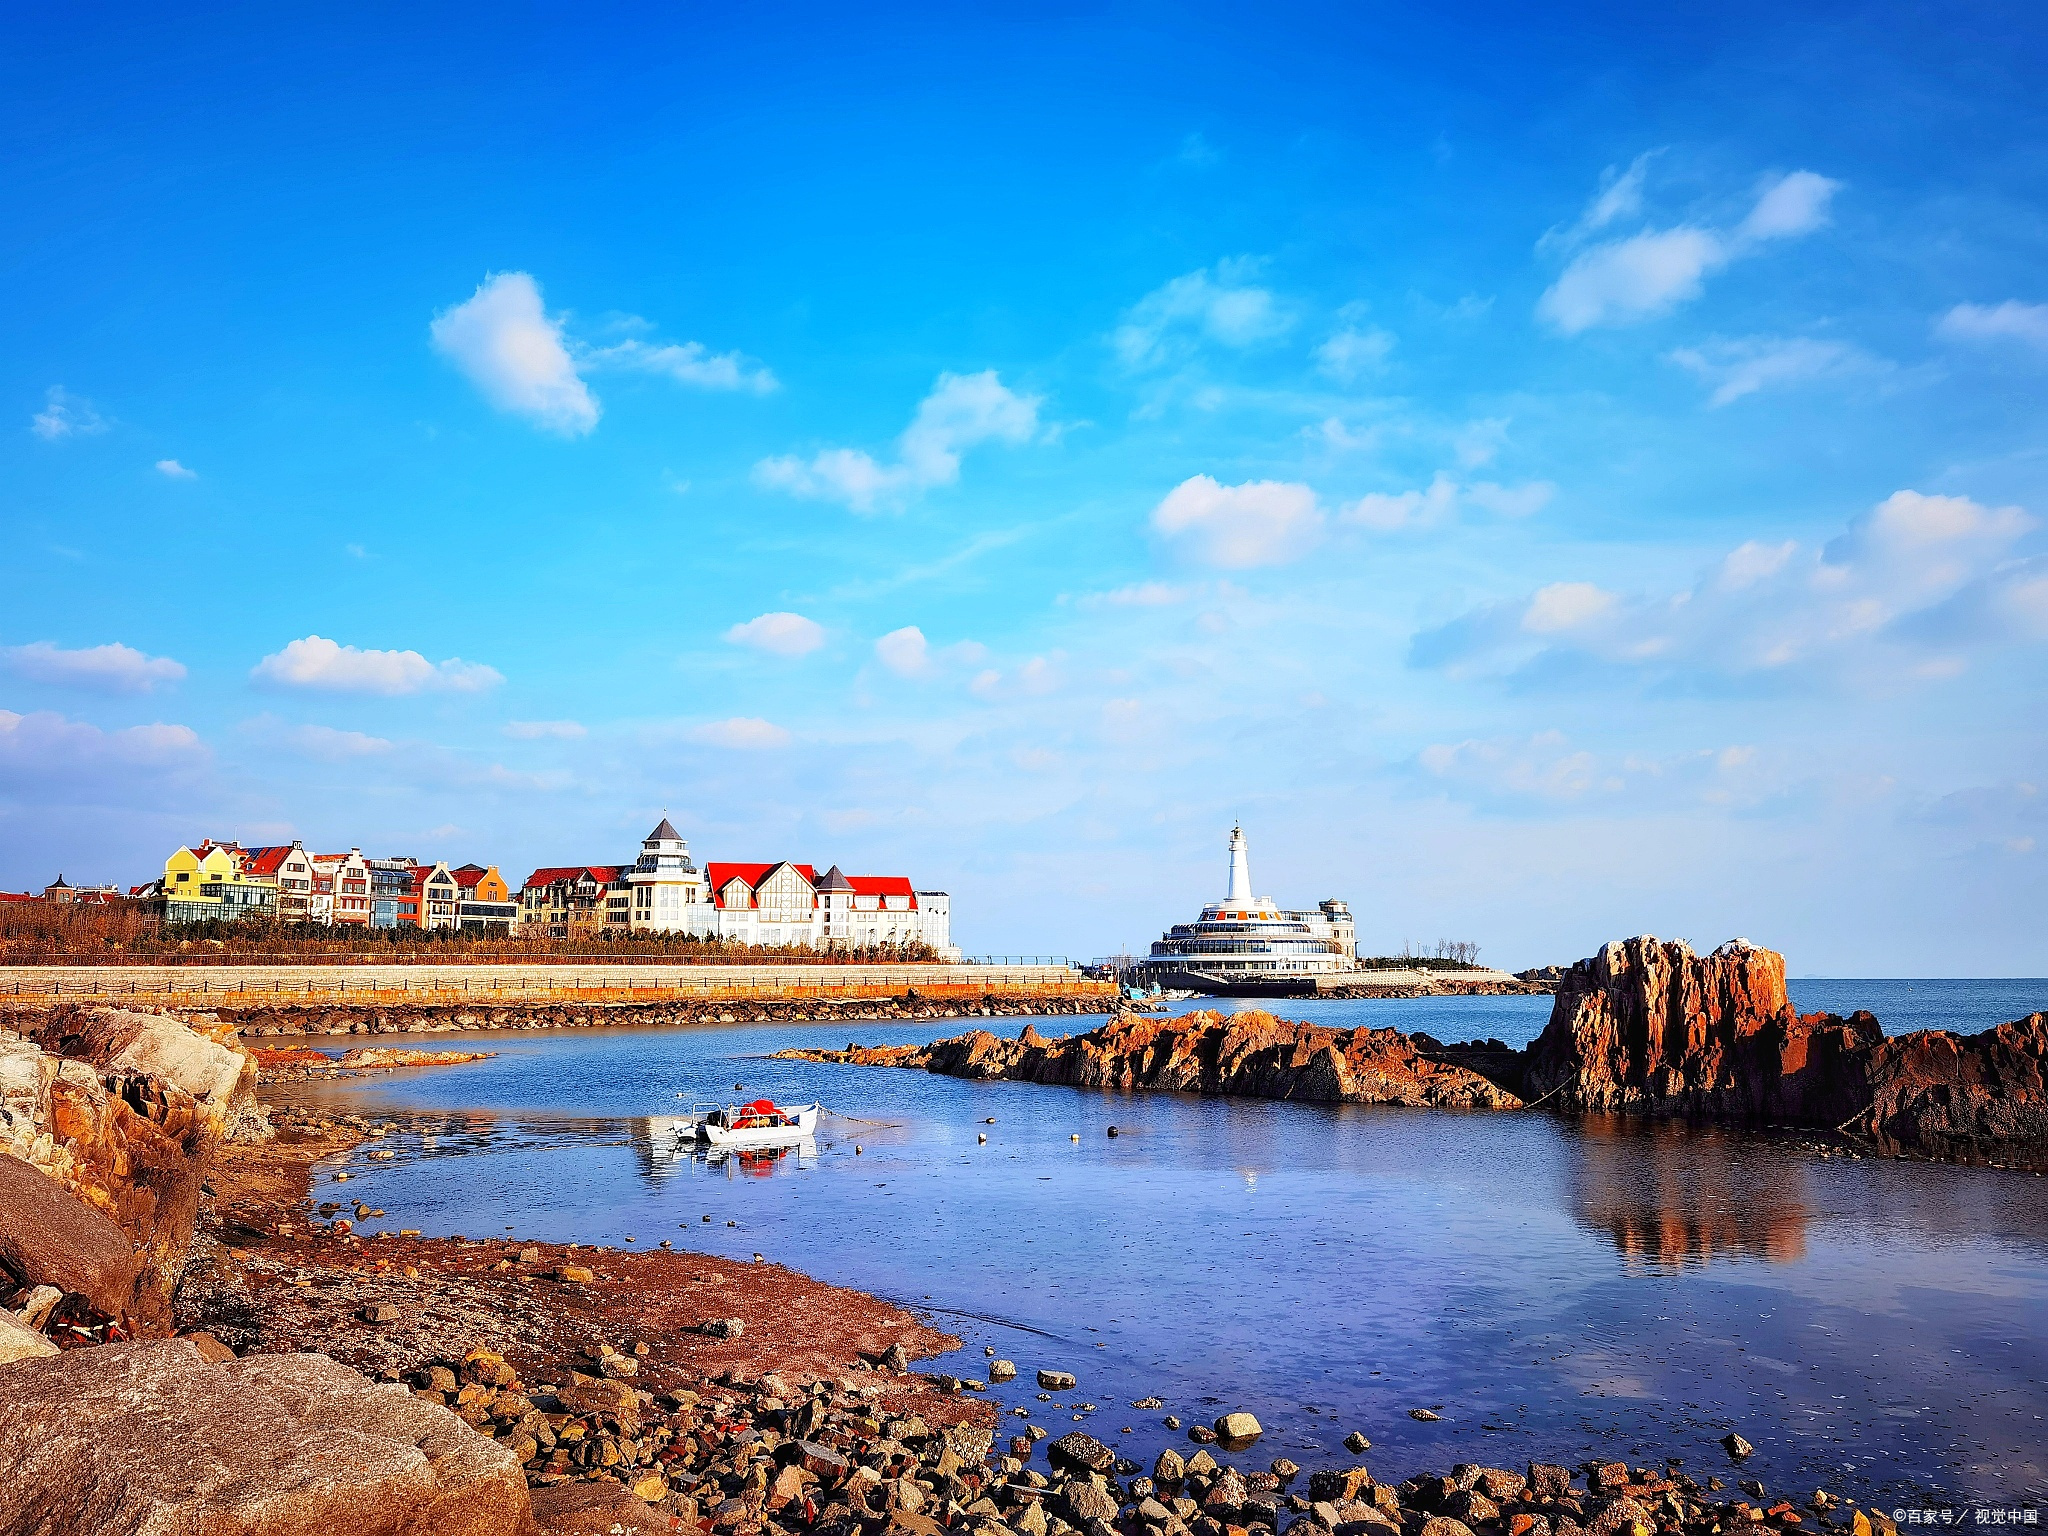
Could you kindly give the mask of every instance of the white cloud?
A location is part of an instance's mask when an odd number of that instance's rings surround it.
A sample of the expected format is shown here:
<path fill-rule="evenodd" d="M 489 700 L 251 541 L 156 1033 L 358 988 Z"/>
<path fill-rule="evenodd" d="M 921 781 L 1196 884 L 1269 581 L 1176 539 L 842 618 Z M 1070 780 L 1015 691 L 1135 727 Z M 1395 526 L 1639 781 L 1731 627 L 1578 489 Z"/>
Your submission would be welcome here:
<path fill-rule="evenodd" d="M 1682 227 L 1637 235 L 1594 247 L 1575 259 L 1539 301 L 1538 314 L 1567 335 L 1598 325 L 1623 324 L 1654 315 L 1695 297 L 1702 291 L 1704 276 L 1726 263 L 1729 251 L 1722 238 L 1710 230 Z"/>
<path fill-rule="evenodd" d="M 45 409 L 31 415 L 30 431 L 47 442 L 68 437 L 92 435 L 107 431 L 107 424 L 90 401 L 70 393 L 62 385 L 52 385 L 46 390 Z"/>
<path fill-rule="evenodd" d="M 1593 794 L 1618 792 L 1626 786 L 1623 778 L 1603 769 L 1592 753 L 1572 747 L 1560 732 L 1546 731 L 1525 740 L 1511 738 L 1432 744 L 1418 754 L 1417 763 L 1431 779 L 1491 795 L 1559 802 L 1579 801 Z"/>
<path fill-rule="evenodd" d="M 1560 582 L 1543 587 L 1535 593 L 1521 619 L 1521 628 L 1527 633 L 1543 635 L 1559 634 L 1579 629 L 1611 612 L 1618 602 L 1616 595 L 1584 582 Z"/>
<path fill-rule="evenodd" d="M 566 740 L 580 739 L 587 735 L 587 729 L 580 723 L 573 720 L 533 721 L 515 721 L 508 722 L 502 729 L 502 734 L 510 738 L 522 740 L 541 740 L 545 739 Z"/>
<path fill-rule="evenodd" d="M 1464 488 L 1463 497 L 1471 504 L 1496 515 L 1514 518 L 1530 516 L 1542 510 L 1555 497 L 1556 485 L 1546 481 L 1535 481 L 1516 486 L 1505 486 L 1490 482 L 1476 482 Z"/>
<path fill-rule="evenodd" d="M 1104 592 L 1087 594 L 1076 600 L 1083 608 L 1151 608 L 1169 606 L 1189 600 L 1198 594 L 1199 588 L 1160 581 L 1144 581 Z"/>
<path fill-rule="evenodd" d="M 1196 475 L 1176 487 L 1156 507 L 1150 519 L 1155 530 L 1206 564 L 1234 569 L 1286 563 L 1309 551 L 1322 537 L 1325 518 L 1312 488 L 1299 483 L 1260 481 L 1226 487 L 1207 475 Z"/>
<path fill-rule="evenodd" d="M 606 347 L 587 349 L 579 354 L 579 360 L 585 367 L 659 374 L 696 388 L 769 394 L 779 388 L 779 382 L 768 368 L 735 351 L 715 354 L 699 342 L 655 344 L 633 337 Z"/>
<path fill-rule="evenodd" d="M 336 762 L 387 754 L 394 749 L 394 743 L 387 739 L 352 730 L 343 730 L 315 724 L 301 725 L 286 734 L 286 742 L 301 754 L 318 760 Z"/>
<path fill-rule="evenodd" d="M 1936 327 L 1937 334 L 1949 339 L 1974 340 L 2014 339 L 2039 348 L 2048 349 L 2048 304 L 2031 304 L 2008 300 L 1994 306 L 1965 303 L 1956 305 L 1941 318 Z"/>
<path fill-rule="evenodd" d="M 689 734 L 691 739 L 702 744 L 734 750 L 757 750 L 778 748 L 788 745 L 792 738 L 786 729 L 758 717 L 736 717 L 726 720 L 707 723 L 693 728 Z"/>
<path fill-rule="evenodd" d="M 756 464 L 755 477 L 760 484 L 807 498 L 840 501 L 861 514 L 901 502 L 912 494 L 958 481 L 962 454 L 984 442 L 1026 443 L 1038 432 L 1040 397 L 1017 394 L 1002 384 L 994 369 L 970 375 L 942 373 L 898 442 L 897 462 L 885 465 L 864 451 L 844 448 L 824 450 L 807 462 L 796 456 L 771 457 Z"/>
<path fill-rule="evenodd" d="M 1668 357 L 1713 386 L 1708 405 L 1717 408 L 1771 386 L 1841 375 L 1875 367 L 1877 361 L 1848 344 L 1815 339 L 1760 337 L 1713 342 L 1699 348 L 1678 348 Z"/>
<path fill-rule="evenodd" d="M 0 660 L 13 675 L 33 682 L 119 693 L 149 692 L 160 683 L 177 682 L 186 676 L 186 667 L 173 659 L 151 656 L 123 644 L 113 643 L 67 651 L 46 640 L 0 650 Z"/>
<path fill-rule="evenodd" d="M 1454 435 L 1453 445 L 1460 464 L 1467 468 L 1476 468 L 1491 463 L 1507 440 L 1509 418 L 1485 418 L 1469 423 Z"/>
<path fill-rule="evenodd" d="M 168 478 L 182 480 L 194 480 L 198 478 L 196 472 L 184 466 L 177 459 L 161 459 L 154 464 L 157 471 Z"/>
<path fill-rule="evenodd" d="M 1335 333 L 1315 349 L 1315 355 L 1320 369 L 1326 374 L 1347 384 L 1383 366 L 1396 343 L 1394 335 L 1384 329 L 1348 327 Z"/>
<path fill-rule="evenodd" d="M 917 626 L 907 626 L 880 637 L 874 644 L 875 655 L 888 670 L 904 677 L 923 676 L 931 670 L 931 654 L 927 639 Z"/>
<path fill-rule="evenodd" d="M 451 658 L 435 664 L 416 651 L 364 650 L 312 635 L 291 642 L 278 652 L 265 657 L 250 673 L 257 682 L 282 687 L 395 696 L 428 691 L 475 692 L 494 687 L 505 679 L 492 667 Z"/>
<path fill-rule="evenodd" d="M 0 787 L 34 787 L 41 793 L 59 798 L 66 792 L 133 790 L 138 776 L 172 774 L 202 766 L 210 755 L 195 731 L 186 726 L 159 722 L 110 731 L 51 712 L 17 713 L 0 708 Z M 151 801 L 161 794 L 162 783 L 147 779 Z"/>
<path fill-rule="evenodd" d="M 1638 155 L 1626 169 L 1610 166 L 1603 170 L 1598 189 L 1577 221 L 1569 227 L 1559 226 L 1547 231 L 1538 244 L 1539 251 L 1562 246 L 1568 248 L 1582 243 L 1584 239 L 1616 222 L 1633 219 L 1641 212 L 1643 187 L 1648 166 L 1660 150 L 1651 150 Z"/>
<path fill-rule="evenodd" d="M 1134 305 L 1111 339 L 1123 364 L 1132 368 L 1154 367 L 1186 357 L 1202 340 L 1240 349 L 1283 335 L 1294 321 L 1278 304 L 1271 291 L 1248 280 L 1256 274 L 1257 262 L 1246 259 L 1219 261 L 1213 272 L 1204 267 L 1167 282 Z"/>
<path fill-rule="evenodd" d="M 1812 683 L 1829 678 L 1938 678 L 1962 671 L 1971 649 L 2048 639 L 2048 558 L 2014 558 L 2015 548 L 2036 523 L 2016 507 L 1990 508 L 1964 497 L 1928 495 L 1906 489 L 1885 499 L 1823 547 L 1751 541 L 1738 545 L 1689 587 L 1660 596 L 1628 596 L 1585 582 L 1552 582 L 1525 600 L 1486 605 L 1414 638 L 1411 662 L 1461 671 L 1519 670 L 1546 658 L 1573 658 L 1619 668 Z"/>
<path fill-rule="evenodd" d="M 1809 171 L 1797 171 L 1765 185 L 1746 218 L 1731 232 L 1689 224 L 1649 231 L 1589 246 L 1576 256 L 1538 302 L 1537 314 L 1565 334 L 1576 334 L 1593 326 L 1629 324 L 1661 314 L 1700 295 L 1706 278 L 1734 260 L 1752 254 L 1766 242 L 1803 235 L 1823 225 L 1839 183 Z"/>
<path fill-rule="evenodd" d="M 746 622 L 733 624 L 723 635 L 727 642 L 786 657 L 798 657 L 817 650 L 825 643 L 825 630 L 821 625 L 799 614 L 781 611 L 766 613 Z"/>
<path fill-rule="evenodd" d="M 1341 520 L 1381 531 L 1430 526 L 1449 520 L 1462 505 L 1470 505 L 1499 516 L 1524 517 L 1541 510 L 1555 495 L 1555 485 L 1540 481 L 1511 486 L 1481 481 L 1462 487 L 1441 471 L 1426 489 L 1413 489 L 1396 493 L 1368 493 L 1340 510 Z"/>
<path fill-rule="evenodd" d="M 1384 429 L 1378 424 L 1356 431 L 1338 416 L 1330 416 L 1316 426 L 1303 428 L 1303 436 L 1313 441 L 1317 439 L 1330 448 L 1342 452 L 1370 451 L 1378 446 Z"/>
<path fill-rule="evenodd" d="M 600 409 L 564 343 L 561 322 L 546 316 L 537 282 L 524 271 L 489 274 L 471 298 L 437 315 L 429 328 L 434 346 L 464 372 L 494 406 L 566 435 L 588 434 L 598 423 Z"/>
<path fill-rule="evenodd" d="M 1752 209 L 1736 231 L 1737 243 L 1796 237 L 1812 232 L 1828 222 L 1831 202 L 1841 183 L 1809 171 L 1795 171 L 1764 187 Z"/>
<path fill-rule="evenodd" d="M 941 667 L 977 667 L 988 658 L 987 646 L 973 640 L 963 640 L 944 647 L 933 647 L 918 626 L 906 626 L 880 637 L 872 647 L 877 660 L 892 673 L 905 678 L 923 678 L 935 675 Z"/>
<path fill-rule="evenodd" d="M 1439 473 L 1426 490 L 1410 490 L 1398 493 L 1368 493 L 1342 510 L 1345 520 L 1383 531 L 1431 524 L 1451 517 L 1456 505 L 1458 488 L 1448 477 Z"/>

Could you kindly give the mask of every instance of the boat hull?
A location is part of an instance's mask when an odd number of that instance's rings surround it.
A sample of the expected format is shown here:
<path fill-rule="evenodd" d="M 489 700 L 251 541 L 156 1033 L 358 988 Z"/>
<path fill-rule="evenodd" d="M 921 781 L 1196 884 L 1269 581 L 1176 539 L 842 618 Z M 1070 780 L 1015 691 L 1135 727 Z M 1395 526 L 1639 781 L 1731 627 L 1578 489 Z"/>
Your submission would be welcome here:
<path fill-rule="evenodd" d="M 1213 996 L 1248 997 L 1287 997 L 1314 996 L 1318 991 L 1318 978 L 1314 975 L 1274 976 L 1260 978 L 1210 975 L 1199 971 L 1147 966 L 1145 979 L 1164 988 L 1186 990 Z"/>
<path fill-rule="evenodd" d="M 728 1128 L 713 1124 L 709 1120 L 698 1122 L 697 1137 L 706 1146 L 729 1150 L 763 1149 L 797 1145 L 814 1137 L 820 1106 L 812 1105 L 787 1111 L 793 1123 L 781 1126 Z"/>

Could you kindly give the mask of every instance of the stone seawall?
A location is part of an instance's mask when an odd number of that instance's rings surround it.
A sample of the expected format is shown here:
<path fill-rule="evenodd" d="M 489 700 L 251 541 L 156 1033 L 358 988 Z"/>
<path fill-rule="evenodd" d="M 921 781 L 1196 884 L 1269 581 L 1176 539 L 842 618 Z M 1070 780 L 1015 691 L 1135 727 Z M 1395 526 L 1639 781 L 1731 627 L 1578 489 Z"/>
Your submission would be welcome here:
<path fill-rule="evenodd" d="M 221 1022 L 248 1038 L 400 1034 L 441 1034 L 485 1031 L 673 1027 L 759 1022 L 828 1024 L 1030 1016 L 1102 1016 L 1112 1005 L 1110 997 L 1057 992 L 1020 991 L 967 998 L 899 997 L 846 999 L 727 998 L 633 1003 L 494 1005 L 382 1002 L 224 1006 L 186 1017 Z M 35 1009 L 11 1016 L 24 1021 L 36 1017 Z M 11 1015 L 0 1003 L 0 1027 Z"/>

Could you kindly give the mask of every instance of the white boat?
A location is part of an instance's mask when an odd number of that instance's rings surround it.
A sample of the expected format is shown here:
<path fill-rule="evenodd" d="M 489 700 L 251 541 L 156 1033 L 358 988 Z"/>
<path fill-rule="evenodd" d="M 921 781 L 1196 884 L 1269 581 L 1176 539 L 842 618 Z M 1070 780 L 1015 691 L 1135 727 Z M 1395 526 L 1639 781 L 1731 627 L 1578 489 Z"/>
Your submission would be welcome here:
<path fill-rule="evenodd" d="M 699 1144 L 713 1148 L 734 1150 L 793 1146 L 813 1138 L 820 1108 L 818 1104 L 782 1107 L 762 1098 L 747 1104 L 709 1108 L 694 1116 L 694 1138 Z M 692 1134 L 686 1125 L 683 1135 Z"/>

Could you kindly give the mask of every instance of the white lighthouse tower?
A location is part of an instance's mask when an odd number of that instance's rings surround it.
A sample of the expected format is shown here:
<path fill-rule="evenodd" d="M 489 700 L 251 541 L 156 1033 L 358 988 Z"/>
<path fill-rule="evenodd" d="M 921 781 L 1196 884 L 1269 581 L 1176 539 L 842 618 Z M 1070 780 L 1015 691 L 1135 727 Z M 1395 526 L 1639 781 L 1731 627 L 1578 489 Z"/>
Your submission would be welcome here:
<path fill-rule="evenodd" d="M 1224 904 L 1231 907 L 1249 907 L 1254 901 L 1253 888 L 1249 874 L 1247 842 L 1240 825 L 1234 824 L 1230 837 L 1230 865 L 1228 889 Z"/>

